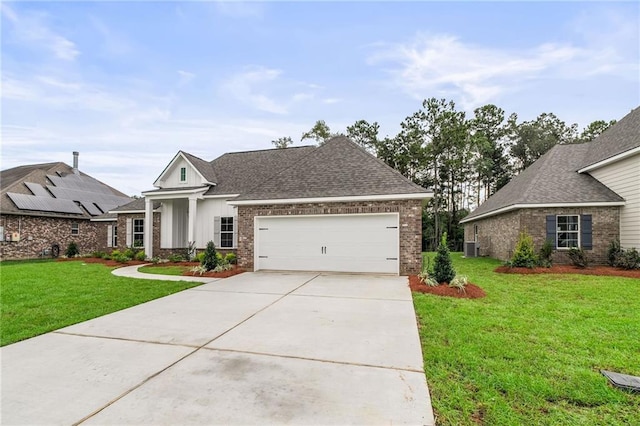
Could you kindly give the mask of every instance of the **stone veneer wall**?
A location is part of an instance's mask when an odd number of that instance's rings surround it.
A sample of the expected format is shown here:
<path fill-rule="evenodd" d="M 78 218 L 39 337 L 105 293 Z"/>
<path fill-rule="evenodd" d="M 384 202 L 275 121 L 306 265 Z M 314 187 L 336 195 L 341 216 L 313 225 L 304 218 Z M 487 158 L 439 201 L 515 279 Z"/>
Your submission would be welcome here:
<path fill-rule="evenodd" d="M 378 201 L 294 204 L 243 206 L 238 206 L 238 265 L 247 270 L 254 270 L 254 217 L 262 216 L 312 215 L 382 213 L 399 213 L 400 230 L 399 234 L 400 242 L 400 275 L 418 274 L 422 267 L 422 200 L 393 200 L 391 201 Z"/>
<path fill-rule="evenodd" d="M 611 241 L 619 237 L 620 211 L 618 206 L 604 207 L 560 208 L 542 208 L 524 209 L 470 222 L 465 225 L 465 241 L 473 241 L 474 225 L 478 225 L 478 232 L 481 254 L 503 260 L 508 260 L 511 256 L 521 230 L 525 230 L 533 239 L 536 250 L 540 248 L 546 239 L 546 215 L 579 215 L 588 214 L 592 215 L 592 229 L 593 249 L 586 251 L 590 261 L 597 264 L 605 264 L 607 260 L 606 252 Z M 560 264 L 571 263 L 565 250 L 555 250 L 553 257 L 553 261 Z"/>
<path fill-rule="evenodd" d="M 23 259 L 40 258 L 43 249 L 50 249 L 54 243 L 59 245 L 61 257 L 63 255 L 69 243 L 73 241 L 77 243 L 81 254 L 89 254 L 95 251 L 105 251 L 107 243 L 107 225 L 115 222 L 92 222 L 86 219 L 46 217 L 18 215 L 1 215 L 0 223 L 4 228 L 4 233 L 20 232 L 20 242 L 0 241 L 0 260 Z M 71 223 L 79 223 L 79 235 L 71 235 Z"/>

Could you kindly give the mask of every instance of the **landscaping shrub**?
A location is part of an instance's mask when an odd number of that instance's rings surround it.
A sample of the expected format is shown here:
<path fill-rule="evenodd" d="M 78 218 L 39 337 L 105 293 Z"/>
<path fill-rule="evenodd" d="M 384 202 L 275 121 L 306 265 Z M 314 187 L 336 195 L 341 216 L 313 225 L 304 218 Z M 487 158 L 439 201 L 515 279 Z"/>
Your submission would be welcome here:
<path fill-rule="evenodd" d="M 619 240 L 617 238 L 609 244 L 607 251 L 607 255 L 608 263 L 611 266 L 617 266 L 618 262 L 618 258 L 622 253 L 622 251 Z"/>
<path fill-rule="evenodd" d="M 122 254 L 130 259 L 132 259 L 135 257 L 136 253 L 136 251 L 132 248 L 127 248 Z"/>
<path fill-rule="evenodd" d="M 229 264 L 230 263 L 222 262 L 224 263 L 220 263 L 212 270 L 215 272 L 222 272 L 226 271 L 231 270 L 233 269 L 233 265 Z"/>
<path fill-rule="evenodd" d="M 585 251 L 581 248 L 573 247 L 569 249 L 568 255 L 573 265 L 579 268 L 585 268 L 589 263 Z"/>
<path fill-rule="evenodd" d="M 135 256 L 135 259 L 139 261 L 145 261 L 146 259 L 146 255 L 144 251 L 138 251 Z"/>
<path fill-rule="evenodd" d="M 616 265 L 621 268 L 629 270 L 640 268 L 640 253 L 634 248 L 626 250 L 621 250 L 617 258 Z"/>
<path fill-rule="evenodd" d="M 430 287 L 435 287 L 439 285 L 439 283 L 429 274 L 428 269 L 429 268 L 423 268 L 423 270 L 418 274 L 418 278 L 419 278 L 421 282 Z"/>
<path fill-rule="evenodd" d="M 237 257 L 235 253 L 231 252 L 225 256 L 225 261 L 230 264 L 232 264 L 232 265 L 237 263 Z"/>
<path fill-rule="evenodd" d="M 463 275 L 458 275 L 453 278 L 449 284 L 449 287 L 457 288 L 459 292 L 466 292 L 465 288 L 468 284 L 469 282 L 467 277 Z"/>
<path fill-rule="evenodd" d="M 538 260 L 534 250 L 533 238 L 525 232 L 527 231 L 522 231 L 519 236 L 513 255 L 509 263 L 509 266 L 514 267 L 520 267 L 533 268 L 538 264 Z"/>
<path fill-rule="evenodd" d="M 80 252 L 79 251 L 78 245 L 73 241 L 69 243 L 65 252 L 65 256 L 69 257 L 70 258 L 78 256 Z"/>
<path fill-rule="evenodd" d="M 196 266 L 194 266 L 190 271 L 195 274 L 197 274 L 201 276 L 206 272 L 207 272 L 207 270 L 204 266 L 200 265 Z"/>
<path fill-rule="evenodd" d="M 201 252 L 196 255 L 196 260 L 201 263 L 202 263 L 203 260 L 205 256 L 205 251 Z"/>
<path fill-rule="evenodd" d="M 542 246 L 539 251 L 539 257 L 538 264 L 543 267 L 550 268 L 552 264 L 553 244 L 551 240 L 547 239 Z"/>
<path fill-rule="evenodd" d="M 168 260 L 171 262 L 180 262 L 184 260 L 183 256 L 179 254 L 172 254 L 168 256 Z"/>
<path fill-rule="evenodd" d="M 449 283 L 456 275 L 453 267 L 449 250 L 447 246 L 447 234 L 443 233 L 440 243 L 438 247 L 434 262 L 433 277 L 438 283 Z"/>
<path fill-rule="evenodd" d="M 112 260 L 116 261 L 120 263 L 125 263 L 132 259 L 123 253 L 121 253 L 116 256 L 112 256 Z"/>
<path fill-rule="evenodd" d="M 101 259 L 107 254 L 101 251 L 94 251 L 91 255 L 91 257 L 99 259 Z"/>
<path fill-rule="evenodd" d="M 118 249 L 113 249 L 110 254 L 110 258 L 114 259 L 113 258 L 118 256 L 122 254 L 121 253 Z"/>
<path fill-rule="evenodd" d="M 216 250 L 213 241 L 208 241 L 204 254 L 203 260 L 201 261 L 201 265 L 208 271 L 215 269 L 218 264 L 218 259 Z"/>
<path fill-rule="evenodd" d="M 196 253 L 196 249 L 195 245 L 196 245 L 195 241 L 188 242 L 188 246 L 189 247 L 185 248 L 184 257 L 185 260 L 190 261 L 195 258 Z"/>

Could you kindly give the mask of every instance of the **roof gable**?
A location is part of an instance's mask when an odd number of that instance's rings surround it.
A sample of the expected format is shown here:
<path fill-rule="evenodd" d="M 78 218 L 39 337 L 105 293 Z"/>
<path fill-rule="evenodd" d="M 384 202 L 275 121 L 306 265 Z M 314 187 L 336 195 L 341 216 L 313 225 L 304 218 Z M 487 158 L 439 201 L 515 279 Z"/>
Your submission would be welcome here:
<path fill-rule="evenodd" d="M 322 145 L 310 151 L 289 167 L 278 171 L 268 179 L 240 195 L 236 200 L 267 200 L 336 197 L 383 196 L 395 195 L 422 194 L 427 198 L 431 195 L 430 191 L 415 184 L 377 158 L 367 152 L 346 137 L 340 136 L 333 138 Z"/>
<path fill-rule="evenodd" d="M 588 174 L 577 174 L 578 167 L 582 164 L 590 148 L 590 144 L 574 144 L 572 145 L 556 145 L 502 188 L 490 197 L 475 210 L 460 222 L 467 222 L 480 216 L 496 214 L 510 207 L 528 205 L 564 205 L 568 203 L 584 204 L 593 203 L 618 203 L 624 201 L 620 196 Z"/>
<path fill-rule="evenodd" d="M 590 143 L 590 147 L 582 162 L 578 168 L 581 169 L 591 168 L 599 163 L 603 162 L 630 151 L 636 149 L 640 148 L 640 107 L 637 107 L 619 121 L 596 138 Z"/>
<path fill-rule="evenodd" d="M 198 182 L 185 182 L 192 186 L 195 184 L 200 185 L 215 184 L 216 177 L 210 163 L 184 151 L 179 151 L 161 173 L 155 181 L 153 185 L 159 188 L 178 186 L 180 170 L 183 164 L 189 169 L 193 171 L 198 178 Z"/>

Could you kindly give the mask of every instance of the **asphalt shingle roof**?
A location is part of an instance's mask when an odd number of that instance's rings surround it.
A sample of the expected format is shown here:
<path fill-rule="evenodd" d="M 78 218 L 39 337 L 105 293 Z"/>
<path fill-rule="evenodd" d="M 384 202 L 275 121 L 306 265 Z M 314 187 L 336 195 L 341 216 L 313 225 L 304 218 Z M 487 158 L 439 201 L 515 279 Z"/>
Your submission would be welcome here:
<path fill-rule="evenodd" d="M 183 151 L 181 151 L 182 153 L 188 160 L 199 172 L 208 182 L 216 182 L 216 176 L 211 163 L 193 155 Z"/>
<path fill-rule="evenodd" d="M 590 143 L 590 148 L 582 163 L 577 169 L 581 169 L 590 166 L 635 148 L 640 147 L 640 107 L 637 107 L 619 121 L 604 132 Z"/>
<path fill-rule="evenodd" d="M 591 148 L 591 143 L 585 144 L 561 145 L 555 146 L 488 199 L 462 221 L 465 222 L 482 215 L 515 205 L 540 204 L 588 203 L 595 202 L 620 202 L 624 200 L 613 191 L 586 173 L 581 174 L 576 172 L 583 163 Z"/>
<path fill-rule="evenodd" d="M 411 194 L 422 193 L 428 196 L 430 191 L 411 182 L 398 172 L 364 150 L 346 137 L 338 136 L 311 150 L 289 167 L 279 171 L 266 180 L 240 195 L 236 200 L 260 200 L 374 195 Z"/>

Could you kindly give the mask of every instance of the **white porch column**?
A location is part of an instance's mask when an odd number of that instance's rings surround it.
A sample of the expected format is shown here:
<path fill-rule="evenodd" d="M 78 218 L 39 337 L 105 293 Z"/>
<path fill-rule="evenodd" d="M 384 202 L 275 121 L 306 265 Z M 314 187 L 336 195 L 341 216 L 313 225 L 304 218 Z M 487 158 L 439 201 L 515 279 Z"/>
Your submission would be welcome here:
<path fill-rule="evenodd" d="M 196 228 L 197 206 L 197 198 L 194 194 L 189 197 L 188 214 L 188 243 L 195 242 L 196 238 Z"/>
<path fill-rule="evenodd" d="M 150 259 L 153 257 L 153 201 L 148 198 L 145 198 L 145 209 L 144 232 L 144 248 L 146 257 Z"/>

